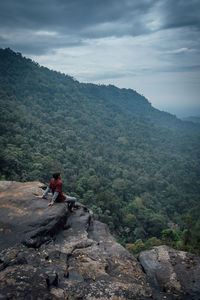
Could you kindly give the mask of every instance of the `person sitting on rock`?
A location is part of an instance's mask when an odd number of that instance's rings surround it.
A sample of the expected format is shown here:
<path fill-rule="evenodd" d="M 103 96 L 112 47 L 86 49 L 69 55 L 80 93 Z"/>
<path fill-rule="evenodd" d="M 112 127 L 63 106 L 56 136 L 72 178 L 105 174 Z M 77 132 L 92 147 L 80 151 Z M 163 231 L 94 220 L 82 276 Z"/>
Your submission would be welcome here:
<path fill-rule="evenodd" d="M 53 206 L 55 202 L 65 202 L 68 204 L 68 208 L 71 212 L 75 204 L 76 198 L 65 195 L 62 191 L 61 173 L 59 172 L 57 172 L 53 174 L 53 177 L 50 182 L 48 186 L 44 192 L 42 196 L 36 196 L 37 198 L 42 199 L 42 198 L 45 199 L 47 194 L 51 191 L 53 195 L 52 200 L 50 203 L 48 203 L 49 206 Z"/>

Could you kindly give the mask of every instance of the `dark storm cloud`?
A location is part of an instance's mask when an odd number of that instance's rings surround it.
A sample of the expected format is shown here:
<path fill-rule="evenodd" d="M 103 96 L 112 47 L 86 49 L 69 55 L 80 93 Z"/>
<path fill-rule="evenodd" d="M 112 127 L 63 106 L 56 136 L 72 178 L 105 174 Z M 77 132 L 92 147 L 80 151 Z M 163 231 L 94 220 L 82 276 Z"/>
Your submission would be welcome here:
<path fill-rule="evenodd" d="M 127 0 L 122 1 L 114 0 L 105 1 L 93 0 L 50 0 L 42 1 L 34 0 L 36 1 L 28 0 L 24 1 L 14 0 L 8 0 L 1 3 L 0 6 L 1 15 L 0 22 L 1 25 L 14 26 L 21 28 L 38 29 L 42 28 L 45 29 L 50 28 L 59 29 L 64 31 L 69 30 L 73 31 L 79 29 L 79 30 L 90 26 L 107 22 L 113 22 L 120 21 L 122 22 L 133 21 L 133 17 L 138 18 L 139 15 L 144 14 L 149 10 L 155 1 L 151 0 L 141 0 L 140 2 Z"/>
<path fill-rule="evenodd" d="M 123 0 L 58 0 L 8 0 L 0 2 L 0 47 L 10 47 L 16 50 L 31 54 L 43 54 L 53 49 L 71 46 L 72 45 L 80 45 L 84 39 L 92 39 L 113 36 L 118 37 L 125 36 L 137 36 L 143 34 L 147 34 L 162 29 L 173 28 L 177 28 L 185 26 L 199 28 L 200 21 L 199 14 L 200 2 L 196 0 L 139 0 Z"/>
<path fill-rule="evenodd" d="M 0 3 L 0 41 L 4 40 L 1 47 L 7 43 L 13 47 L 18 48 L 29 52 L 32 48 L 32 53 L 42 53 L 52 48 L 59 48 L 65 46 L 71 45 L 71 43 L 79 44 L 83 38 L 95 38 L 113 36 L 138 35 L 149 31 L 144 20 L 146 14 L 152 7 L 154 0 L 144 0 L 138 1 L 126 0 L 122 1 L 114 0 L 64 0 L 48 0 L 44 1 L 34 0 L 36 1 L 28 0 L 24 1 L 14 0 L 8 0 Z M 57 32 L 54 36 L 48 35 L 41 41 L 38 36 L 33 33 L 37 31 Z M 25 37 L 29 34 L 29 40 L 25 39 L 24 42 L 20 39 L 20 35 Z"/>
<path fill-rule="evenodd" d="M 163 0 L 161 6 L 160 4 L 160 8 L 162 16 L 162 28 L 170 28 L 189 27 L 200 28 L 200 1 L 198 0 L 175 0 L 177 1 L 171 0 Z"/>

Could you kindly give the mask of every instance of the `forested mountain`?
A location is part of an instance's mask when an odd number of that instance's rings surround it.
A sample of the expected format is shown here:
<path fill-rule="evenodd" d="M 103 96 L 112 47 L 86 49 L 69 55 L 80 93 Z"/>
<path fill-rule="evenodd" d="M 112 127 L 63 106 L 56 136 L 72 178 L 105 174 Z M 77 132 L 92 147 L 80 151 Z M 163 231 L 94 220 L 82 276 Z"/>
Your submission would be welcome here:
<path fill-rule="evenodd" d="M 200 191 L 200 125 L 181 121 L 172 115 L 153 108 L 146 98 L 140 95 L 136 91 L 128 89 L 120 89 L 110 85 L 109 86 L 80 83 L 69 76 L 41 67 L 36 63 L 9 49 L 0 49 L 0 122 L 1 142 L 0 147 L 1 179 L 24 181 L 40 180 L 46 183 L 50 180 L 52 172 L 60 170 L 63 175 L 64 192 L 75 196 L 99 215 L 100 219 L 108 224 L 110 228 L 122 244 L 126 244 L 130 251 L 135 252 L 151 244 L 159 243 L 161 238 L 167 243 L 178 248 L 198 252 L 200 241 L 199 199 Z"/>

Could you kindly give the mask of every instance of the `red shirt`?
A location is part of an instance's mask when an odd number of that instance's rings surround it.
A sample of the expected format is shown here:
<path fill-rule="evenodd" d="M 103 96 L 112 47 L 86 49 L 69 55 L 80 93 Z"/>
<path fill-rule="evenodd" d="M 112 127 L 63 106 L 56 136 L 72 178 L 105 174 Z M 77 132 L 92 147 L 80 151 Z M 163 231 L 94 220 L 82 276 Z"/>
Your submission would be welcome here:
<path fill-rule="evenodd" d="M 54 195 L 55 192 L 59 192 L 59 193 L 56 199 L 56 202 L 63 202 L 66 198 L 66 197 L 62 191 L 62 183 L 59 178 L 58 180 L 57 178 L 57 180 L 53 178 L 52 178 L 50 182 L 49 187 L 50 188 L 51 188 Z"/>

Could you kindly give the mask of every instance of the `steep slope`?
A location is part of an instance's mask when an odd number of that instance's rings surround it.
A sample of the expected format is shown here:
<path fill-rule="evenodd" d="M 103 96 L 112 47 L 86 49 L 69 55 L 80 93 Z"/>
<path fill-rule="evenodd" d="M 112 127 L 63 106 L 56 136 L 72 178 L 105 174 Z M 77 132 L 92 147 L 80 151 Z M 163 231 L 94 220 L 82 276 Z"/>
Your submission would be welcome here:
<path fill-rule="evenodd" d="M 15 100 L 20 102 L 16 104 L 29 104 L 36 109 L 39 103 L 39 110 L 45 109 L 49 112 L 53 110 L 59 110 L 66 109 L 66 105 L 77 109 L 76 105 L 79 104 L 89 112 L 88 108 L 92 109 L 93 113 L 103 105 L 103 110 L 108 110 L 114 113 L 120 113 L 132 118 L 134 116 L 143 120 L 150 120 L 154 123 L 171 128 L 175 127 L 184 130 L 195 129 L 199 130 L 199 126 L 194 124 L 190 125 L 178 119 L 173 115 L 153 108 L 146 98 L 135 91 L 130 89 L 120 89 L 110 85 L 109 86 L 89 84 L 84 84 L 80 83 L 69 76 L 49 70 L 45 67 L 41 67 L 36 63 L 23 57 L 20 53 L 16 53 L 9 49 L 0 49 L 0 71 L 1 93 L 10 97 L 15 96 Z M 92 102 L 93 107 L 90 106 Z"/>
<path fill-rule="evenodd" d="M 162 230 L 167 228 L 169 219 L 179 223 L 182 231 L 187 228 L 181 215 L 187 213 L 193 205 L 198 213 L 200 188 L 199 183 L 200 172 L 199 168 L 200 152 L 199 125 L 185 123 L 169 114 L 158 111 L 142 96 L 133 90 L 119 89 L 113 86 L 99 86 L 91 84 L 82 84 L 70 77 L 47 69 L 25 58 L 9 49 L 0 50 L 0 123 L 1 141 L 0 145 L 1 179 L 27 181 L 38 180 L 48 183 L 52 172 L 56 170 L 62 171 L 64 188 L 67 193 L 81 198 L 83 202 L 95 211 L 100 217 L 120 239 L 122 243 L 132 243 L 141 238 L 145 240 L 153 236 L 160 238 Z M 198 223 L 195 218 L 193 227 L 198 231 Z"/>
<path fill-rule="evenodd" d="M 34 198 L 36 194 L 41 196 L 43 184 L 36 182 L 28 182 L 24 183 L 3 181 L 0 186 L 0 298 L 13 300 L 28 299 L 76 300 L 80 299 L 91 300 L 97 299 L 102 300 L 126 300 L 130 299 L 145 300 L 151 299 L 158 300 L 164 299 L 173 300 L 199 300 L 200 258 L 194 255 L 184 252 L 176 251 L 165 246 L 156 247 L 152 250 L 141 253 L 140 258 L 141 264 L 114 239 L 110 233 L 107 226 L 95 219 L 93 212 L 80 203 L 76 203 L 75 209 L 71 214 L 63 203 L 58 203 L 51 207 L 47 206 L 48 200 Z"/>

